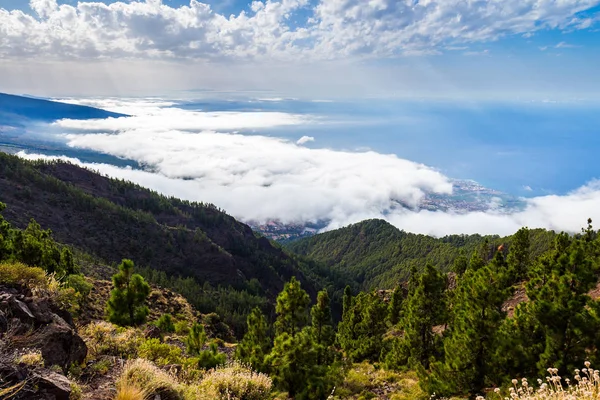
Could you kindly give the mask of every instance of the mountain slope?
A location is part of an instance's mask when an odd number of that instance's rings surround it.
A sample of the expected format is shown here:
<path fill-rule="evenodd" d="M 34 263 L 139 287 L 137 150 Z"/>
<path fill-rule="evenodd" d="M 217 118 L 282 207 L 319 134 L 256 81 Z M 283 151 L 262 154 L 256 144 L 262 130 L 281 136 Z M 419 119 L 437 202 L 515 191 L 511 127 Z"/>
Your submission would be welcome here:
<path fill-rule="evenodd" d="M 0 152 L 0 200 L 9 206 L 4 213 L 6 219 L 23 228 L 32 217 L 45 228 L 50 228 L 57 240 L 98 256 L 110 262 L 117 262 L 124 258 L 131 258 L 138 264 L 185 277 L 191 277 L 201 283 L 208 282 L 212 285 L 230 285 L 237 289 L 256 288 L 256 279 L 260 284 L 260 292 L 272 300 L 291 276 L 297 276 L 311 295 L 315 296 L 316 290 L 301 273 L 297 262 L 280 249 L 273 247 L 267 239 L 256 237 L 250 228 L 211 205 L 191 203 L 163 196 L 133 184 L 108 178 L 70 164 L 62 163 L 31 162 Z"/>
<path fill-rule="evenodd" d="M 378 289 L 391 288 L 407 278 L 412 267 L 419 269 L 430 263 L 444 271 L 448 270 L 462 249 L 468 257 L 476 249 L 480 248 L 486 241 L 490 259 L 499 245 L 504 244 L 507 250 L 511 240 L 511 237 L 502 238 L 495 236 L 484 237 L 480 235 L 453 235 L 438 239 L 430 236 L 409 233 L 402 231 L 383 220 L 367 220 L 343 228 L 294 241 L 286 245 L 288 249 L 296 253 L 324 263 L 333 270 L 346 273 L 364 289 Z M 553 233 L 542 230 L 531 230 L 532 254 L 536 256 L 546 251 L 551 245 Z"/>
<path fill-rule="evenodd" d="M 75 105 L 47 100 L 33 98 L 0 93 L 0 126 L 4 125 L 21 127 L 26 124 L 32 122 L 51 122 L 60 119 L 96 119 L 114 117 L 120 117 L 125 115 L 86 106 Z"/>

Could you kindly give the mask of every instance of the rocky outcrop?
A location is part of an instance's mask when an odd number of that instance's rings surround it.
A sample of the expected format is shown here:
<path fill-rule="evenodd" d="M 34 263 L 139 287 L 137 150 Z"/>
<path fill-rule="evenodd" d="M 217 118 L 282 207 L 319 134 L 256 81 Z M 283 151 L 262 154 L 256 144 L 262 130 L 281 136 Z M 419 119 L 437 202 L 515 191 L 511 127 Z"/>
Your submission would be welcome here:
<path fill-rule="evenodd" d="M 56 308 L 50 300 L 45 298 L 29 297 L 10 289 L 0 287 L 0 324 L 0 333 L 11 331 L 11 340 L 15 342 L 21 347 L 27 347 L 40 349 L 46 367 L 57 365 L 66 371 L 72 363 L 80 364 L 84 361 L 87 354 L 87 348 L 83 340 L 77 333 L 71 319 L 68 323 L 63 317 L 55 313 Z M 4 317 L 6 324 L 1 323 Z"/>
<path fill-rule="evenodd" d="M 69 313 L 61 310 L 48 298 L 35 297 L 26 289 L 9 288 L 0 286 L 0 380 L 4 386 L 23 385 L 12 399 L 68 400 L 71 392 L 71 383 L 66 377 L 50 367 L 57 366 L 66 372 L 71 365 L 84 363 L 87 353 L 87 346 L 76 330 Z M 44 367 L 16 363 L 16 353 L 23 350 L 40 352 Z"/>
<path fill-rule="evenodd" d="M 44 368 L 33 368 L 23 365 L 18 365 L 10 362 L 0 361 L 0 381 L 5 382 L 9 385 L 22 384 L 24 385 L 14 392 L 10 398 L 16 400 L 26 399 L 29 400 L 69 400 L 71 392 L 71 382 L 65 376 L 51 370 Z"/>

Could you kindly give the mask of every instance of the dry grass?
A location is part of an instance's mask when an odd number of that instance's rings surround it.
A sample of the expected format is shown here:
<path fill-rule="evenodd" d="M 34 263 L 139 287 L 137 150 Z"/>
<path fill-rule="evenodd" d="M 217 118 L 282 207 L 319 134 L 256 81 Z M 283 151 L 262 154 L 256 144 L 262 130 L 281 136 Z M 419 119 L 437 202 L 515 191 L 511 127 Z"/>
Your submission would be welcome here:
<path fill-rule="evenodd" d="M 488 396 L 493 399 L 526 400 L 596 400 L 600 399 L 600 371 L 590 368 L 590 363 L 586 361 L 585 366 L 582 370 L 575 370 L 573 381 L 568 378 L 564 379 L 557 374 L 557 369 L 549 368 L 548 371 L 550 375 L 546 377 L 546 383 L 538 378 L 538 387 L 536 390 L 524 377 L 520 382 L 514 378 L 512 382 L 513 386 L 510 388 L 508 396 L 502 396 L 499 389 L 495 389 L 495 394 Z M 484 400 L 481 396 L 476 400 Z"/>
<path fill-rule="evenodd" d="M 133 393 L 136 388 L 143 388 L 144 398 L 148 396 L 159 395 L 162 400 L 183 400 L 184 387 L 178 383 L 176 379 L 171 375 L 157 367 L 149 361 L 144 359 L 136 359 L 128 362 L 117 382 L 117 391 L 125 393 Z"/>
<path fill-rule="evenodd" d="M 249 368 L 237 362 L 209 371 L 205 376 L 199 386 L 200 390 L 204 395 L 214 399 L 225 400 L 264 400 L 269 399 L 272 387 L 272 381 L 267 375 L 260 373 L 254 372 Z"/>
<path fill-rule="evenodd" d="M 127 382 L 118 387 L 116 397 L 115 395 L 115 400 L 146 400 L 150 395 L 144 390 L 138 387 L 133 385 L 129 385 Z"/>
<path fill-rule="evenodd" d="M 138 349 L 143 340 L 143 333 L 139 329 L 131 328 L 121 328 L 108 322 L 102 321 L 99 321 L 88 324 L 80 329 L 80 334 L 88 346 L 88 357 L 92 359 L 102 355 L 106 355 L 115 356 L 123 358 L 133 358 L 137 356 Z"/>

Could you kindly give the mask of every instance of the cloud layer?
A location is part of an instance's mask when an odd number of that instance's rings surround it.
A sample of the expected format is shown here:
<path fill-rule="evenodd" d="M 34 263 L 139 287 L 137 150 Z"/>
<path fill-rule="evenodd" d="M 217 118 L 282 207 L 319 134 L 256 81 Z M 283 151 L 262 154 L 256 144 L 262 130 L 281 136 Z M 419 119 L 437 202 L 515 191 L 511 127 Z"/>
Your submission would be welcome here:
<path fill-rule="evenodd" d="M 544 29 L 588 29 L 598 20 L 596 16 L 581 13 L 599 4 L 599 0 L 372 0 L 320 0 L 314 4 L 307 0 L 253 1 L 249 10 L 236 15 L 226 16 L 213 11 L 209 5 L 193 0 L 187 6 L 171 7 L 158 0 L 116 2 L 108 5 L 99 2 L 81 1 L 76 6 L 58 5 L 56 0 L 30 0 L 31 14 L 0 9 L 0 57 L 24 57 L 93 58 L 115 57 L 122 58 L 219 59 L 228 58 L 296 60 L 300 55 L 316 59 L 434 53 L 459 45 L 494 40 L 506 35 L 527 34 Z"/>
<path fill-rule="evenodd" d="M 259 222 L 275 219 L 285 223 L 330 220 L 329 230 L 368 218 L 383 218 L 408 231 L 437 235 L 460 233 L 511 234 L 521 226 L 540 227 L 558 230 L 577 231 L 589 217 L 600 219 L 600 182 L 593 182 L 564 196 L 546 196 L 527 199 L 524 211 L 507 214 L 491 207 L 487 212 L 449 212 L 413 211 L 426 193 L 451 193 L 452 185 L 448 178 L 432 168 L 390 155 L 373 152 L 356 152 L 308 148 L 286 140 L 258 135 L 231 133 L 241 126 L 258 126 L 272 129 L 287 125 L 313 123 L 310 117 L 276 113 L 202 113 L 161 106 L 159 101 L 122 102 L 112 100 L 80 102 L 122 111 L 126 109 L 139 113 L 136 117 L 90 121 L 58 121 L 52 131 L 60 131 L 59 137 L 74 148 L 89 149 L 116 156 L 135 160 L 145 167 L 143 171 L 103 164 L 85 164 L 91 168 L 114 177 L 127 179 L 165 194 L 191 200 L 214 203 L 239 219 Z M 21 155 L 36 158 L 40 155 Z"/>

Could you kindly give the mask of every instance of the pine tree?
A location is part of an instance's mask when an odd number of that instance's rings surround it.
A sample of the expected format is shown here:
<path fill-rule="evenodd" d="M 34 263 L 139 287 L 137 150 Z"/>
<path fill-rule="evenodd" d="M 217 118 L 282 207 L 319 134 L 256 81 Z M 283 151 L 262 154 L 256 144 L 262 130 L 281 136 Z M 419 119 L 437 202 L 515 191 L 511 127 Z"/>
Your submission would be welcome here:
<path fill-rule="evenodd" d="M 530 242 L 530 234 L 528 228 L 522 228 L 513 235 L 512 241 L 507 259 L 507 261 L 509 272 L 509 281 L 512 283 L 518 282 L 526 278 L 530 264 L 529 254 Z"/>
<path fill-rule="evenodd" d="M 463 275 L 469 266 L 469 261 L 467 257 L 466 257 L 463 249 L 461 249 L 459 255 L 455 260 L 451 268 L 451 271 L 455 273 L 459 277 Z"/>
<path fill-rule="evenodd" d="M 307 323 L 308 317 L 308 307 L 310 303 L 310 299 L 307 293 L 302 289 L 299 281 L 293 276 L 290 281 L 286 283 L 283 290 L 277 297 L 276 309 L 277 317 L 275 324 L 275 329 L 277 336 L 285 332 L 293 336 Z"/>
<path fill-rule="evenodd" d="M 282 389 L 287 391 L 290 397 L 299 399 L 304 398 L 313 399 L 316 392 L 308 389 L 312 387 L 316 389 L 322 387 L 321 382 L 323 369 L 319 366 L 318 354 L 318 347 L 314 341 L 314 336 L 318 334 L 323 338 L 325 323 L 327 316 L 327 311 L 322 307 L 317 306 L 315 324 L 321 328 L 320 333 L 315 332 L 312 326 L 302 329 L 307 319 L 307 310 L 310 300 L 307 293 L 301 289 L 300 283 L 293 277 L 284 287 L 283 291 L 278 295 L 276 308 L 277 318 L 275 326 L 277 334 L 275 338 L 273 348 L 265 361 L 269 368 L 276 385 Z M 321 305 L 325 305 L 327 298 L 321 295 Z"/>
<path fill-rule="evenodd" d="M 149 311 L 145 303 L 150 292 L 150 287 L 145 281 L 142 276 L 133 273 L 134 267 L 133 261 L 124 259 L 119 266 L 119 272 L 112 277 L 113 287 L 107 305 L 107 312 L 109 321 L 121 326 L 134 325 L 138 325 L 145 322 Z"/>
<path fill-rule="evenodd" d="M 195 355 L 199 355 L 202 351 L 207 339 L 206 333 L 203 325 L 195 321 L 190 330 L 186 339 L 186 347 L 189 354 Z"/>
<path fill-rule="evenodd" d="M 175 326 L 171 315 L 169 314 L 163 314 L 158 320 L 155 325 L 163 332 L 165 332 L 170 333 L 175 332 Z"/>
<path fill-rule="evenodd" d="M 266 372 L 265 357 L 268 353 L 271 346 L 271 339 L 269 336 L 269 328 L 265 317 L 260 309 L 256 306 L 247 318 L 247 331 L 242 340 L 236 348 L 236 357 L 242 361 L 252 366 L 254 370 Z"/>
<path fill-rule="evenodd" d="M 545 336 L 544 346 L 537 362 L 538 370 L 542 373 L 549 366 L 559 369 L 560 374 L 568 373 L 577 368 L 588 358 L 600 330 L 600 322 L 596 302 L 592 302 L 587 293 L 596 285 L 600 269 L 599 246 L 589 220 L 589 227 L 580 238 L 569 239 L 564 233 L 557 237 L 555 252 L 542 260 L 542 265 L 534 270 L 541 276 L 534 275 L 527 287 L 527 294 L 530 300 L 526 312 L 536 320 Z"/>
<path fill-rule="evenodd" d="M 335 333 L 333 327 L 333 323 L 331 315 L 330 300 L 326 289 L 319 292 L 317 297 L 317 301 L 311 310 L 311 331 L 312 337 L 317 353 L 317 365 L 326 364 L 332 361 L 333 356 L 331 346 L 333 345 L 335 338 Z"/>
<path fill-rule="evenodd" d="M 388 309 L 388 321 L 392 326 L 397 324 L 399 320 L 403 301 L 403 291 L 401 285 L 397 285 L 393 291 L 392 295 Z"/>
<path fill-rule="evenodd" d="M 387 328 L 386 323 L 387 307 L 383 300 L 375 293 L 368 293 L 362 292 L 353 300 L 352 307 L 345 313 L 344 317 L 338 326 L 338 333 L 337 340 L 347 357 L 356 362 L 365 360 L 378 361 L 383 344 L 383 337 Z"/>
<path fill-rule="evenodd" d="M 452 319 L 449 327 L 450 331 L 449 337 L 444 340 L 444 349 L 445 361 L 432 364 L 432 372 L 427 380 L 422 381 L 428 390 L 442 395 L 458 393 L 466 393 L 475 394 L 485 387 L 493 368 L 491 360 L 495 351 L 495 343 L 496 333 L 505 316 L 502 306 L 509 293 L 505 286 L 502 278 L 494 266 L 484 266 L 475 270 L 469 269 L 461 280 L 453 298 Z"/>
<path fill-rule="evenodd" d="M 398 368 L 407 364 L 413 366 L 420 365 L 428 369 L 430 357 L 438 357 L 441 350 L 441 338 L 434 333 L 432 327 L 444 323 L 446 314 L 444 294 L 446 286 L 446 277 L 429 263 L 423 272 L 416 280 L 416 287 L 406 300 L 403 316 L 400 325 L 404 330 L 403 337 L 394 340 L 393 347 L 386 357 L 386 365 L 390 368 Z"/>
<path fill-rule="evenodd" d="M 296 399 L 317 399 L 318 397 L 310 396 L 308 389 L 309 384 L 320 377 L 318 375 L 320 370 L 317 366 L 317 355 L 315 347 L 313 343 L 309 329 L 304 329 L 293 336 L 287 332 L 283 332 L 276 336 L 272 350 L 265 360 L 268 365 L 274 382 L 277 387 L 288 392 L 289 397 Z"/>
<path fill-rule="evenodd" d="M 342 319 L 344 315 L 345 315 L 346 311 L 350 309 L 352 305 L 352 292 L 350 286 L 346 286 L 344 290 L 343 299 L 343 306 Z"/>

